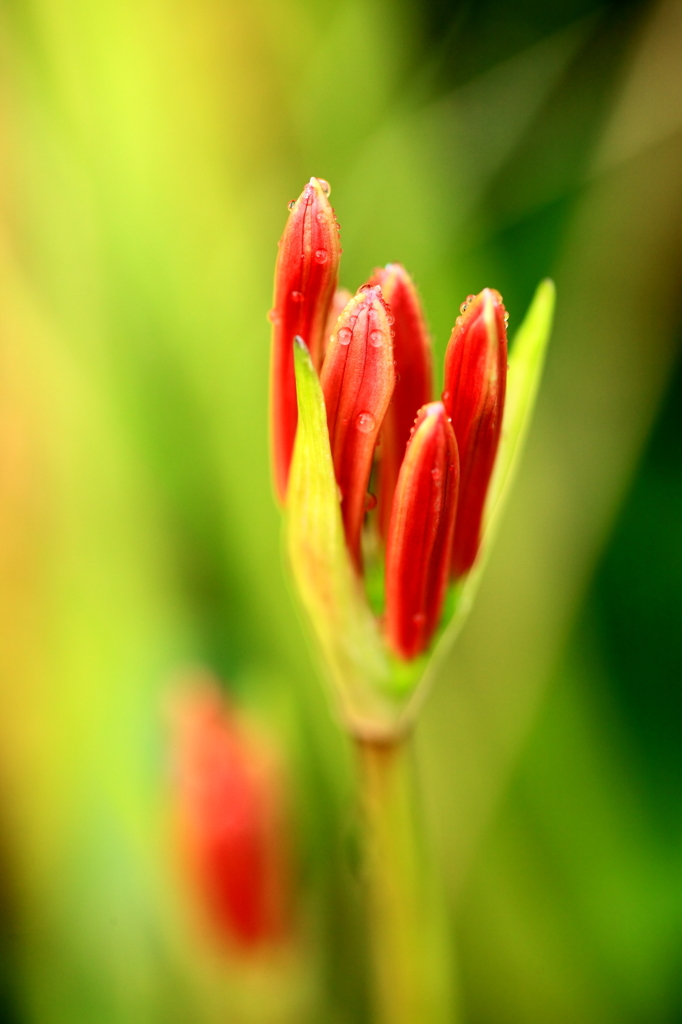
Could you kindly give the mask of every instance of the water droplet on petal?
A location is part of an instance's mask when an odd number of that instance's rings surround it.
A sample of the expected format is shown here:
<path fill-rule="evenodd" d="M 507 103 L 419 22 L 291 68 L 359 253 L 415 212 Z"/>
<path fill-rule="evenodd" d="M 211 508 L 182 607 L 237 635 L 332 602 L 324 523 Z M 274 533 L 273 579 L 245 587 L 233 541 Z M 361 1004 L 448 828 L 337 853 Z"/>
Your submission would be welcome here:
<path fill-rule="evenodd" d="M 292 291 L 290 295 L 291 300 L 296 303 L 300 303 L 304 300 L 304 296 L 302 292 L 298 291 Z"/>
<path fill-rule="evenodd" d="M 423 626 L 426 622 L 426 613 L 420 612 L 416 613 L 412 616 L 412 621 L 415 626 Z"/>
<path fill-rule="evenodd" d="M 356 423 L 357 428 L 360 432 L 368 434 L 372 432 L 375 428 L 375 420 L 371 413 L 367 412 L 362 412 L 357 416 Z"/>
<path fill-rule="evenodd" d="M 373 493 L 369 492 L 365 495 L 365 511 L 371 511 L 376 507 L 377 503 L 377 497 Z"/>
<path fill-rule="evenodd" d="M 289 210 L 293 210 L 294 209 L 296 205 L 296 201 L 295 200 L 291 200 L 288 204 L 288 208 Z"/>
<path fill-rule="evenodd" d="M 438 482 L 442 476 L 441 468 L 435 467 L 431 471 L 431 475 L 434 481 Z"/>
<path fill-rule="evenodd" d="M 339 344 L 346 346 L 350 344 L 352 337 L 352 332 L 348 327 L 343 327 L 338 330 L 337 336 Z"/>
<path fill-rule="evenodd" d="M 464 320 L 463 316 L 458 316 L 455 322 L 457 326 L 461 326 L 463 324 Z"/>
<path fill-rule="evenodd" d="M 280 316 L 278 312 L 275 308 L 269 310 L 267 316 L 271 323 L 276 323 L 280 320 Z"/>
<path fill-rule="evenodd" d="M 323 211 L 318 211 L 316 215 L 316 219 L 319 224 L 324 224 L 327 218 L 327 214 Z"/>
<path fill-rule="evenodd" d="M 445 390 L 442 394 L 442 400 L 443 402 L 447 402 L 450 398 L 450 394 L 449 390 Z"/>
<path fill-rule="evenodd" d="M 468 303 L 469 302 L 465 301 L 461 303 L 460 308 L 460 313 L 463 314 L 465 313 L 468 307 Z"/>
<path fill-rule="evenodd" d="M 383 332 L 379 329 L 370 331 L 369 336 L 370 343 L 373 347 L 378 348 L 382 346 L 383 342 Z"/>
<path fill-rule="evenodd" d="M 328 256 L 327 249 L 319 249 L 315 251 L 315 258 L 318 263 L 326 263 Z"/>
<path fill-rule="evenodd" d="M 325 179 L 317 178 L 321 188 L 325 195 L 329 196 L 331 191 L 331 186 Z"/>

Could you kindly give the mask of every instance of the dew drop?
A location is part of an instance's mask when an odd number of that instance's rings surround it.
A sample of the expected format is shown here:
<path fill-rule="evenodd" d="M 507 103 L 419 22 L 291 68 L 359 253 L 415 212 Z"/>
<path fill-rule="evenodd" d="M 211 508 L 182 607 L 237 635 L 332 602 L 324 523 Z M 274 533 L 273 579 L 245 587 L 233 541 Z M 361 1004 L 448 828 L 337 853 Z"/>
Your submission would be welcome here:
<path fill-rule="evenodd" d="M 337 483 L 337 495 L 339 503 L 343 503 L 344 497 L 343 492 L 341 488 Z"/>
<path fill-rule="evenodd" d="M 274 308 L 269 310 L 267 317 L 273 324 L 279 322 L 280 318 L 278 311 Z"/>
<path fill-rule="evenodd" d="M 457 326 L 461 326 L 463 324 L 464 320 L 463 316 L 458 316 L 455 322 Z"/>
<path fill-rule="evenodd" d="M 377 498 L 372 492 L 367 492 L 365 498 L 365 502 L 364 506 L 366 511 L 371 511 L 376 507 L 377 503 Z"/>
<path fill-rule="evenodd" d="M 357 429 L 361 432 L 367 434 L 372 432 L 375 427 L 375 420 L 371 413 L 367 412 L 362 412 L 357 416 L 356 423 Z"/>
<path fill-rule="evenodd" d="M 327 214 L 323 211 L 318 211 L 316 215 L 316 219 L 319 224 L 324 224 L 327 218 Z"/>
<path fill-rule="evenodd" d="M 466 299 L 467 304 L 469 304 L 475 300 L 476 296 L 475 294 L 469 294 Z"/>
<path fill-rule="evenodd" d="M 426 613 L 420 612 L 416 613 L 412 616 L 412 621 L 415 626 L 423 626 L 426 622 Z"/>
<path fill-rule="evenodd" d="M 319 263 L 324 263 L 327 262 L 328 254 L 326 249 L 319 249 L 315 251 L 315 260 Z"/>
<path fill-rule="evenodd" d="M 445 402 L 449 401 L 450 397 L 450 393 L 449 390 L 445 390 L 442 394 L 442 401 Z"/>
<path fill-rule="evenodd" d="M 460 313 L 463 314 L 465 313 L 468 307 L 468 301 L 465 301 L 461 303 L 460 308 Z"/>
<path fill-rule="evenodd" d="M 395 318 L 393 314 L 389 312 L 387 312 L 387 321 L 390 327 L 391 326 L 395 323 Z"/>
<path fill-rule="evenodd" d="M 369 336 L 370 343 L 373 347 L 378 348 L 382 347 L 383 341 L 383 332 L 377 329 L 370 331 Z"/>
<path fill-rule="evenodd" d="M 348 327 L 344 327 L 338 330 L 337 336 L 339 344 L 346 346 L 350 344 L 352 337 L 352 332 Z"/>
<path fill-rule="evenodd" d="M 509 319 L 509 314 L 506 310 L 504 313 L 504 321 L 505 325 L 508 323 Z"/>
<path fill-rule="evenodd" d="M 290 295 L 291 300 L 296 303 L 300 303 L 304 300 L 304 296 L 302 292 L 293 290 Z"/>
<path fill-rule="evenodd" d="M 441 468 L 435 467 L 431 471 L 431 475 L 434 481 L 439 482 L 442 476 Z"/>
<path fill-rule="evenodd" d="M 296 201 L 295 200 L 291 200 L 288 204 L 288 208 L 289 210 L 293 210 L 294 209 L 296 205 Z"/>
<path fill-rule="evenodd" d="M 331 187 L 329 183 L 324 179 L 318 178 L 319 185 L 326 196 L 329 196 L 331 191 Z"/>

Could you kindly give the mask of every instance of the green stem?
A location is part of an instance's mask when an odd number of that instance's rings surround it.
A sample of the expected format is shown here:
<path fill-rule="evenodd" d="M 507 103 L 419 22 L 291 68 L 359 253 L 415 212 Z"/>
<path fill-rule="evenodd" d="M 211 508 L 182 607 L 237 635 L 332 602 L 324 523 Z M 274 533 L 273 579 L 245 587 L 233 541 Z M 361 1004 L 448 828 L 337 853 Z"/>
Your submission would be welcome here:
<path fill-rule="evenodd" d="M 365 867 L 368 884 L 376 1018 L 377 1024 L 454 1024 L 451 990 L 452 960 L 450 954 L 443 901 L 436 896 L 433 877 L 420 838 L 424 835 L 416 820 L 413 779 L 407 742 L 403 740 L 388 744 L 358 741 L 360 760 L 366 835 Z"/>

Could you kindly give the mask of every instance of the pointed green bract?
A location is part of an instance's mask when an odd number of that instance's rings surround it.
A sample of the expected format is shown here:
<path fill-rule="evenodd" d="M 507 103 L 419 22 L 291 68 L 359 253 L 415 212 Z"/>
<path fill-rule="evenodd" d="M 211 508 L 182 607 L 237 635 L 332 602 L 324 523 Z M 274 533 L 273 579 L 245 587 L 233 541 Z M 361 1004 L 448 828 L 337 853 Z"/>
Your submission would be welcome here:
<path fill-rule="evenodd" d="M 411 719 L 421 704 L 429 683 L 436 675 L 440 665 L 452 646 L 471 608 L 485 564 L 521 455 L 532 417 L 552 326 L 555 302 L 555 285 L 547 278 L 539 284 L 527 313 L 515 336 L 509 360 L 506 401 L 500 446 L 486 504 L 481 549 L 472 571 L 454 589 L 454 611 L 451 619 L 445 626 L 429 664 L 424 683 L 414 695 L 408 714 Z"/>
<path fill-rule="evenodd" d="M 545 279 L 539 285 L 524 319 L 515 336 L 509 360 L 506 401 L 501 442 L 495 469 L 491 482 L 487 505 L 485 525 L 486 543 L 496 526 L 519 462 L 532 417 L 552 327 L 556 290 L 553 280 Z"/>
<path fill-rule="evenodd" d="M 286 530 L 291 567 L 300 598 L 309 618 L 331 676 L 343 715 L 352 729 L 364 735 L 393 734 L 400 718 L 401 702 L 393 683 L 389 659 L 361 583 L 352 565 L 346 545 L 331 455 L 323 394 L 307 348 L 298 338 L 294 344 L 294 356 L 299 418 L 286 502 Z"/>

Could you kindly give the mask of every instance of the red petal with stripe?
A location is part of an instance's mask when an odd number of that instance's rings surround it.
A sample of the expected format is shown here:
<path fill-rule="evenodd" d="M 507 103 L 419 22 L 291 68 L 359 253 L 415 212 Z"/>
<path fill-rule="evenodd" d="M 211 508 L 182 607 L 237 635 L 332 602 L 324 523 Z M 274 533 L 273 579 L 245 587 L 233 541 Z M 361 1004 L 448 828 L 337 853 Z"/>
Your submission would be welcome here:
<path fill-rule="evenodd" d="M 318 370 L 322 360 L 323 340 L 329 309 L 337 280 L 341 249 L 337 222 L 328 200 L 329 185 L 320 179 L 312 178 L 298 200 L 294 202 L 280 245 L 275 274 L 274 304 L 270 314 L 273 326 L 271 369 L 271 434 L 273 469 L 276 492 L 280 500 L 284 500 L 297 423 L 297 408 L 292 346 L 295 335 L 303 337 Z"/>
<path fill-rule="evenodd" d="M 493 289 L 486 289 L 465 303 L 450 338 L 445 359 L 445 388 L 442 398 L 456 436 L 460 459 L 460 493 L 452 556 L 452 573 L 455 578 L 467 573 L 473 565 L 479 549 L 481 525 L 485 501 L 499 443 L 505 399 L 507 367 L 507 344 L 505 311 L 500 294 Z"/>
<path fill-rule="evenodd" d="M 348 547 L 357 567 L 361 568 L 360 538 L 365 509 L 365 500 L 377 438 L 393 392 L 395 376 L 389 312 L 378 287 L 365 286 L 348 304 L 338 320 L 332 336 L 322 369 L 321 382 L 325 400 L 333 463 L 342 501 L 341 506 Z"/>
<path fill-rule="evenodd" d="M 389 305 L 394 320 L 393 329 L 394 333 L 393 344 L 396 373 L 396 384 L 381 432 L 381 456 L 379 466 L 378 488 L 379 524 L 383 537 L 387 535 L 393 497 L 400 469 L 416 414 L 420 408 L 431 400 L 433 394 L 431 345 L 418 294 L 410 276 L 401 264 L 394 263 L 375 270 L 369 284 L 381 286 L 384 299 Z"/>
<path fill-rule="evenodd" d="M 345 288 L 340 288 L 335 291 L 329 310 L 323 339 L 322 354 L 322 361 L 323 361 L 338 319 L 352 297 L 351 292 Z"/>
<path fill-rule="evenodd" d="M 395 653 L 405 659 L 412 659 L 427 647 L 440 620 L 450 571 L 451 551 L 458 499 L 459 465 L 456 439 L 442 402 L 434 402 L 420 409 L 400 471 L 395 492 L 386 548 L 386 592 L 385 631 L 388 643 Z"/>

